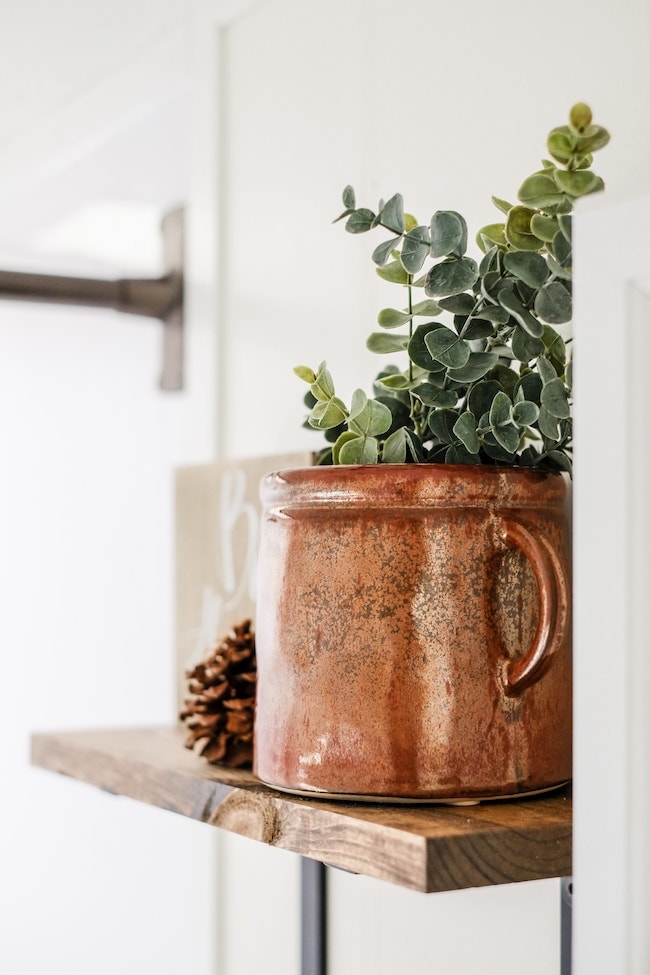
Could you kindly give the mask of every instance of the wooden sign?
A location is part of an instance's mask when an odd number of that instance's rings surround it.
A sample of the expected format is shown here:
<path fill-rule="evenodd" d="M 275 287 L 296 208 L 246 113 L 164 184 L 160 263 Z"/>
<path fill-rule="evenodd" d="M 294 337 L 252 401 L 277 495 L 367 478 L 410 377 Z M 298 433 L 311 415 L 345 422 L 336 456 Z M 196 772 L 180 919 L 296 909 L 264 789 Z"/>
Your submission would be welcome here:
<path fill-rule="evenodd" d="M 178 707 L 186 695 L 185 671 L 193 666 L 227 634 L 233 625 L 247 618 L 255 619 L 256 571 L 260 513 L 259 482 L 264 475 L 275 470 L 311 466 L 314 455 L 304 452 L 241 460 L 235 460 L 181 468 L 176 471 L 176 627 Z"/>

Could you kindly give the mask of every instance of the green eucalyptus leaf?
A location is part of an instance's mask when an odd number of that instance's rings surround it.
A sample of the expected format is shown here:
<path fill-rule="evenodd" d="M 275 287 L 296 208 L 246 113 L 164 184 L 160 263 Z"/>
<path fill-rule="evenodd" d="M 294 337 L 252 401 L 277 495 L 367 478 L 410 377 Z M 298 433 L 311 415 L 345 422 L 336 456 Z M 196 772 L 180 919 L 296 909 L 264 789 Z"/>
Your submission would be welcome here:
<path fill-rule="evenodd" d="M 480 459 L 477 454 L 471 452 L 461 443 L 450 444 L 445 453 L 444 462 L 447 464 L 480 464 Z"/>
<path fill-rule="evenodd" d="M 512 315 L 521 327 L 530 335 L 536 338 L 540 338 L 543 333 L 543 324 L 528 311 L 514 292 L 508 289 L 502 289 L 499 293 L 498 299 L 501 306 Z"/>
<path fill-rule="evenodd" d="M 509 367 L 499 363 L 492 368 L 486 376 L 489 380 L 498 382 L 502 389 L 511 397 L 514 395 L 514 391 L 517 385 L 518 379 L 517 373 Z"/>
<path fill-rule="evenodd" d="M 494 335 L 494 327 L 492 323 L 486 320 L 479 318 L 468 319 L 461 331 L 461 337 L 467 341 L 485 338 Z"/>
<path fill-rule="evenodd" d="M 408 377 L 401 373 L 399 374 L 391 374 L 380 377 L 377 381 L 378 384 L 388 390 L 395 391 L 409 390 L 415 383 L 409 380 Z"/>
<path fill-rule="evenodd" d="M 423 265 L 429 253 L 429 237 L 428 228 L 421 226 L 417 226 L 406 234 L 403 239 L 401 254 L 401 261 L 404 267 L 409 274 L 415 274 L 419 272 Z"/>
<path fill-rule="evenodd" d="M 438 322 L 427 322 L 417 326 L 408 345 L 408 354 L 412 362 L 416 365 L 428 371 L 435 371 L 439 368 L 437 363 L 432 356 L 425 342 L 426 336 L 437 329 L 446 329 L 446 326 Z"/>
<path fill-rule="evenodd" d="M 563 339 L 550 325 L 546 325 L 544 331 L 542 339 L 545 349 L 545 353 L 547 357 L 552 363 L 560 375 L 564 370 L 566 359 L 566 346 Z"/>
<path fill-rule="evenodd" d="M 505 249 L 508 244 L 505 232 L 505 223 L 494 223 L 485 226 L 480 229 L 476 236 L 476 242 L 483 252 L 487 253 L 492 246 Z"/>
<path fill-rule="evenodd" d="M 554 276 L 563 280 L 570 281 L 572 280 L 572 273 L 571 268 L 563 267 L 559 262 L 555 260 L 554 256 L 549 252 L 547 256 L 547 260 L 549 269 Z M 555 241 L 548 246 L 552 247 L 555 246 Z"/>
<path fill-rule="evenodd" d="M 565 193 L 575 198 L 583 196 L 604 189 L 604 183 L 600 177 L 588 170 L 568 171 L 560 170 L 556 170 L 554 177 L 558 187 Z"/>
<path fill-rule="evenodd" d="M 370 335 L 366 342 L 366 347 L 371 351 L 378 354 L 390 354 L 406 350 L 409 342 L 408 336 L 392 334 L 388 334 L 385 332 L 375 332 Z"/>
<path fill-rule="evenodd" d="M 426 276 L 425 293 L 433 297 L 446 296 L 460 293 L 472 287 L 478 279 L 478 266 L 472 258 L 466 257 L 457 258 L 453 257 L 442 261 L 431 268 Z"/>
<path fill-rule="evenodd" d="M 572 312 L 572 301 L 570 293 L 561 281 L 553 280 L 540 289 L 536 297 L 534 306 L 536 314 L 545 322 L 551 324 L 558 324 L 565 323 L 571 320 Z"/>
<path fill-rule="evenodd" d="M 571 359 L 568 363 L 566 367 L 565 374 L 565 382 L 569 389 L 572 389 L 573 385 L 573 360 Z"/>
<path fill-rule="evenodd" d="M 343 190 L 342 199 L 344 206 L 349 209 L 354 209 L 356 205 L 356 201 L 355 192 L 351 185 L 347 185 Z"/>
<path fill-rule="evenodd" d="M 531 372 L 526 374 L 518 380 L 516 388 L 516 395 L 521 394 L 523 399 L 534 403 L 539 406 L 541 402 L 541 392 L 543 387 L 543 383 L 541 377 L 537 373 Z"/>
<path fill-rule="evenodd" d="M 572 253 L 572 245 L 563 234 L 558 234 L 551 244 L 549 244 L 549 251 L 551 251 L 555 260 L 565 267 L 570 264 Z"/>
<path fill-rule="evenodd" d="M 446 367 L 458 369 L 466 364 L 470 357 L 470 349 L 466 342 L 448 328 L 444 327 L 428 332 L 425 336 L 424 341 L 433 359 L 441 363 Z"/>
<path fill-rule="evenodd" d="M 498 209 L 507 214 L 513 205 L 510 203 L 493 195 L 492 200 L 493 203 Z"/>
<path fill-rule="evenodd" d="M 459 416 L 453 427 L 453 432 L 470 454 L 478 454 L 480 447 L 476 426 L 476 420 L 474 415 L 471 411 L 466 411 Z"/>
<path fill-rule="evenodd" d="M 344 430 L 338 437 L 332 447 L 332 462 L 334 465 L 341 463 L 340 458 L 340 450 L 344 444 L 359 439 L 357 435 L 349 430 Z"/>
<path fill-rule="evenodd" d="M 516 359 L 520 362 L 527 363 L 545 351 L 545 346 L 542 339 L 534 337 L 525 331 L 521 326 L 517 325 L 513 334 L 511 343 L 513 352 Z"/>
<path fill-rule="evenodd" d="M 413 306 L 410 313 L 415 316 L 430 316 L 439 314 L 442 309 L 442 305 L 430 299 L 428 299 L 417 303 Z"/>
<path fill-rule="evenodd" d="M 518 193 L 519 200 L 524 204 L 542 210 L 563 203 L 563 194 L 554 181 L 548 169 L 534 174 L 527 178 L 521 186 Z"/>
<path fill-rule="evenodd" d="M 316 375 L 310 367 L 300 365 L 293 368 L 294 374 L 304 381 L 310 384 L 314 383 L 316 380 Z"/>
<path fill-rule="evenodd" d="M 505 424 L 500 426 L 493 428 L 493 434 L 498 444 L 508 452 L 513 454 L 517 451 L 521 439 L 521 435 L 517 427 L 513 424 Z"/>
<path fill-rule="evenodd" d="M 501 391 L 501 387 L 497 382 L 490 380 L 485 380 L 472 387 L 468 397 L 468 407 L 475 416 L 481 417 L 485 414 L 489 414 L 492 403 L 497 393 Z"/>
<path fill-rule="evenodd" d="M 463 367 L 457 368 L 447 368 L 447 375 L 448 379 L 460 383 L 468 383 L 477 381 L 487 375 L 494 367 L 498 360 L 498 356 L 492 352 L 471 352 L 467 363 Z"/>
<path fill-rule="evenodd" d="M 339 464 L 375 464 L 378 460 L 379 448 L 378 441 L 372 437 L 357 437 L 343 443 L 339 451 Z"/>
<path fill-rule="evenodd" d="M 400 464 L 405 463 L 407 455 L 407 431 L 405 427 L 401 427 L 395 431 L 384 441 L 381 459 L 383 463 L 387 463 Z"/>
<path fill-rule="evenodd" d="M 412 316 L 407 312 L 403 312 L 396 309 L 386 308 L 379 312 L 377 321 L 380 326 L 385 329 L 393 329 L 401 326 L 410 321 Z"/>
<path fill-rule="evenodd" d="M 549 360 L 544 356 L 539 355 L 537 362 L 537 368 L 543 384 L 546 385 L 558 377 L 557 372 Z"/>
<path fill-rule="evenodd" d="M 557 441 L 559 437 L 559 426 L 558 421 L 545 407 L 541 407 L 537 423 L 539 429 L 543 436 L 553 441 Z"/>
<path fill-rule="evenodd" d="M 363 233 L 371 229 L 375 220 L 375 215 L 373 211 L 365 208 L 361 208 L 352 212 L 345 225 L 347 231 L 354 234 Z"/>
<path fill-rule="evenodd" d="M 468 315 L 474 310 L 476 303 L 476 299 L 470 294 L 464 293 L 461 293 L 442 298 L 438 303 L 440 308 L 456 315 Z"/>
<path fill-rule="evenodd" d="M 515 423 L 521 426 L 529 426 L 537 421 L 539 414 L 539 408 L 535 403 L 525 400 L 514 404 L 512 411 L 512 418 Z"/>
<path fill-rule="evenodd" d="M 441 442 L 446 444 L 450 444 L 455 440 L 454 427 L 459 415 L 456 410 L 446 409 L 440 409 L 430 415 L 428 422 L 429 427 L 433 435 Z"/>
<path fill-rule="evenodd" d="M 363 407 L 358 413 L 354 413 L 354 395 L 353 397 L 353 406 L 348 421 L 350 429 L 366 437 L 376 437 L 387 431 L 392 423 L 392 414 L 389 408 L 377 400 L 367 399 Z"/>
<path fill-rule="evenodd" d="M 537 251 L 541 249 L 542 243 L 533 233 L 531 227 L 531 220 L 536 211 L 524 206 L 514 206 L 508 214 L 505 227 L 505 233 L 508 244 L 517 249 L 529 251 Z"/>
<path fill-rule="evenodd" d="M 363 390 L 356 388 L 352 395 L 351 404 L 348 419 L 350 421 L 356 418 L 360 414 L 361 414 L 366 407 L 368 402 L 367 396 Z"/>
<path fill-rule="evenodd" d="M 575 151 L 577 139 L 567 125 L 553 129 L 550 133 L 547 140 L 547 147 L 550 154 L 556 161 L 565 164 L 570 162 Z"/>
<path fill-rule="evenodd" d="M 563 381 L 559 377 L 545 384 L 541 394 L 541 406 L 547 410 L 551 415 L 558 419 L 567 419 L 570 415 L 570 409 L 567 391 Z"/>
<path fill-rule="evenodd" d="M 572 462 L 570 457 L 562 450 L 552 450 L 547 452 L 546 456 L 560 471 L 564 471 L 570 474 L 572 473 Z"/>
<path fill-rule="evenodd" d="M 332 377 L 326 365 L 326 362 L 322 362 L 319 366 L 316 376 L 311 386 L 312 393 L 317 400 L 327 402 L 335 395 L 335 389 Z"/>
<path fill-rule="evenodd" d="M 431 219 L 430 230 L 430 255 L 434 258 L 446 257 L 450 255 L 463 256 L 467 246 L 467 226 L 463 217 L 454 211 L 437 211 Z"/>
<path fill-rule="evenodd" d="M 348 413 L 344 403 L 338 397 L 334 397 L 327 402 L 321 401 L 314 407 L 309 417 L 309 422 L 311 426 L 321 430 L 328 429 L 339 425 L 347 420 Z"/>
<path fill-rule="evenodd" d="M 572 218 L 570 214 L 560 214 L 557 218 L 559 228 L 563 235 L 570 244 L 572 240 Z"/>
<path fill-rule="evenodd" d="M 409 277 L 408 273 L 402 265 L 400 261 L 396 260 L 384 266 L 376 268 L 377 275 L 388 282 L 404 285 L 408 283 Z"/>
<path fill-rule="evenodd" d="M 451 408 L 455 406 L 458 399 L 458 395 L 454 390 L 450 390 L 438 387 L 430 383 L 424 382 L 412 389 L 412 395 L 418 398 L 426 407 Z"/>
<path fill-rule="evenodd" d="M 373 262 L 381 267 L 386 264 L 386 263 L 390 257 L 396 243 L 401 238 L 393 238 L 378 245 L 373 252 L 372 257 Z"/>
<path fill-rule="evenodd" d="M 489 421 L 492 428 L 504 425 L 511 422 L 511 416 L 512 402 L 509 397 L 505 392 L 499 391 L 495 396 L 492 402 L 489 413 Z"/>
<path fill-rule="evenodd" d="M 499 305 L 485 305 L 485 303 L 478 314 L 480 318 L 488 321 L 495 325 L 505 325 L 509 320 L 510 316 L 508 312 Z"/>
<path fill-rule="evenodd" d="M 526 251 L 515 251 L 504 255 L 504 267 L 513 275 L 534 289 L 540 288 L 549 277 L 549 271 L 545 260 L 539 253 Z"/>
<path fill-rule="evenodd" d="M 547 243 L 551 242 L 559 231 L 559 218 L 540 213 L 536 213 L 531 217 L 530 228 L 533 234 L 541 240 Z"/>
<path fill-rule="evenodd" d="M 380 217 L 382 225 L 400 235 L 404 232 L 405 228 L 403 201 L 402 195 L 397 193 L 387 201 L 380 212 Z"/>

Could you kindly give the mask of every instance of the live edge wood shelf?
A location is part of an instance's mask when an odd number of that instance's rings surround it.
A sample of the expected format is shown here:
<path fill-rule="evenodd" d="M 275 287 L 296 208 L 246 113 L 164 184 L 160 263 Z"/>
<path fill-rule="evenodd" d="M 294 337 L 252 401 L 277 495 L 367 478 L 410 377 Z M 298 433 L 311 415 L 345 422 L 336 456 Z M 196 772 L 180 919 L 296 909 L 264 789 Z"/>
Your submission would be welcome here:
<path fill-rule="evenodd" d="M 361 804 L 307 799 L 285 795 L 261 785 L 251 773 L 213 767 L 183 747 L 183 728 L 168 728 L 35 734 L 32 738 L 32 764 L 78 779 L 117 795 L 126 796 L 346 870 L 423 892 L 430 892 L 571 875 L 571 798 L 567 789 L 546 796 L 469 806 Z"/>

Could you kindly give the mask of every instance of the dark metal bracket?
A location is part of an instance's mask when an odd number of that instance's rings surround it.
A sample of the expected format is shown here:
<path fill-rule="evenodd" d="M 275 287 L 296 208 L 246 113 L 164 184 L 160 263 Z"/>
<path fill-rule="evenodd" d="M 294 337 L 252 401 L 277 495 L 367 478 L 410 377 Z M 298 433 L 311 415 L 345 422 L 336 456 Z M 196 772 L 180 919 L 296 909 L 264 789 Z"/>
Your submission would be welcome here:
<path fill-rule="evenodd" d="M 573 877 L 565 877 L 561 879 L 561 975 L 571 975 L 572 967 L 572 915 L 573 893 Z"/>
<path fill-rule="evenodd" d="M 121 312 L 159 319 L 163 324 L 163 363 L 159 388 L 165 391 L 175 391 L 183 388 L 183 234 L 184 229 L 183 210 L 178 208 L 162 218 L 162 228 L 165 275 L 154 279 L 129 279 L 107 280 L 47 275 L 0 270 L 0 299 L 80 305 L 90 307 L 111 308 Z"/>
<path fill-rule="evenodd" d="M 323 863 L 303 857 L 301 863 L 301 975 L 327 975 L 327 868 Z"/>

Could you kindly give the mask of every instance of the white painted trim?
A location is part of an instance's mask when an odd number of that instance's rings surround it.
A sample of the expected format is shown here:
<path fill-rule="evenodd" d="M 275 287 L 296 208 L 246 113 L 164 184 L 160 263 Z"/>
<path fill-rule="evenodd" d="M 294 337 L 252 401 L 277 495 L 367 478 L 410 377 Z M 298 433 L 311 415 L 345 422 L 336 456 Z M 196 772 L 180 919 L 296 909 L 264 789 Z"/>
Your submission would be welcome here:
<path fill-rule="evenodd" d="M 647 444 L 647 379 L 644 373 L 650 341 L 650 304 L 641 287 L 629 282 L 646 280 L 650 266 L 650 193 L 646 190 L 625 200 L 595 199 L 579 208 L 575 224 L 575 320 L 576 366 L 575 404 L 576 432 L 574 509 L 575 540 L 574 965 L 574 975 L 647 975 L 648 937 L 644 930 L 650 898 L 647 829 L 650 794 L 648 788 L 649 678 L 647 656 L 648 553 L 650 545 L 646 510 L 650 490 L 648 458 L 637 451 Z"/>

